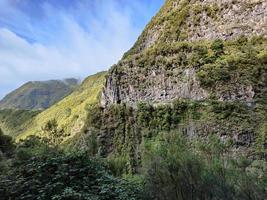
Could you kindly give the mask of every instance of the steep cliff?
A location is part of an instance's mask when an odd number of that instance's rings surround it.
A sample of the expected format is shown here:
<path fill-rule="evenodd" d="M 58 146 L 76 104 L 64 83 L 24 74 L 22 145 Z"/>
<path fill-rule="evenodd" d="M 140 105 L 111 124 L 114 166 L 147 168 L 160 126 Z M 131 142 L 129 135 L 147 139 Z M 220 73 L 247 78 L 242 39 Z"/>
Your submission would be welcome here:
<path fill-rule="evenodd" d="M 267 24 L 267 2 L 263 0 L 204 0 L 200 1 L 188 0 L 167 0 L 164 6 L 148 25 L 132 49 L 126 53 L 121 61 L 110 70 L 102 96 L 102 106 L 123 102 L 134 104 L 139 101 L 167 102 L 176 99 L 182 99 L 186 98 L 198 100 L 211 98 L 221 100 L 242 100 L 248 102 L 252 102 L 266 94 L 266 62 L 267 52 L 266 48 Z"/>
<path fill-rule="evenodd" d="M 130 172 L 136 172 L 142 164 L 144 153 L 143 147 L 148 142 L 154 139 L 163 132 L 174 132 L 178 135 L 185 135 L 192 139 L 208 141 L 210 136 L 217 136 L 221 143 L 227 145 L 227 152 L 231 155 L 243 155 L 248 158 L 259 159 L 266 157 L 267 93 L 267 2 L 259 0 L 204 0 L 200 1 L 188 0 L 167 0 L 160 11 L 147 26 L 132 49 L 128 51 L 120 61 L 109 70 L 104 88 L 102 92 L 101 106 L 88 121 L 88 132 L 90 136 L 96 134 L 103 154 L 115 159 L 121 158 L 125 161 L 125 165 Z"/>

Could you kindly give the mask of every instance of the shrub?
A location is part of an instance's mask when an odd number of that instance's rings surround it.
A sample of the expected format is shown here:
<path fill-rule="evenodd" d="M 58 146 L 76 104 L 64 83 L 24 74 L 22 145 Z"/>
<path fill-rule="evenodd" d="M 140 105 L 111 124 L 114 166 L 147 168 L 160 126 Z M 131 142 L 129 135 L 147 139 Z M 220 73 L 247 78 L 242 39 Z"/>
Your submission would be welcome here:
<path fill-rule="evenodd" d="M 2 130 L 1 129 L 0 127 L 0 153 L 1 151 L 4 155 L 9 156 L 11 155 L 15 147 L 14 143 L 13 142 L 12 137 L 5 135 L 4 134 Z"/>
<path fill-rule="evenodd" d="M 218 39 L 214 40 L 211 46 L 211 48 L 213 51 L 216 57 L 221 56 L 223 53 L 224 55 L 224 44 L 222 40 L 221 39 Z"/>
<path fill-rule="evenodd" d="M 191 142 L 180 134 L 172 132 L 170 133 L 164 133 L 160 135 L 155 139 L 146 141 L 145 150 L 146 159 L 144 164 L 146 173 L 145 178 L 146 184 L 145 193 L 149 199 L 171 199 L 175 200 L 186 199 L 214 200 L 219 199 L 233 199 L 237 200 L 250 199 L 265 199 L 266 177 L 259 177 L 250 172 L 246 171 L 249 162 L 246 158 L 243 162 L 248 164 L 238 166 L 234 164 L 243 159 L 237 157 L 235 161 L 225 158 L 225 148 L 220 143 L 219 139 L 214 136 L 198 142 L 197 143 Z"/>
<path fill-rule="evenodd" d="M 0 188 L 1 198 L 8 199 L 77 199 L 81 200 L 86 199 L 98 199 L 103 200 L 114 199 L 139 199 L 142 192 L 139 186 L 134 183 L 130 183 L 125 180 L 118 179 L 113 177 L 102 162 L 98 160 L 88 158 L 87 154 L 81 153 L 65 155 L 62 154 L 56 155 L 45 155 L 33 158 L 14 167 L 12 173 L 7 177 L 0 180 Z"/>
<path fill-rule="evenodd" d="M 46 137 L 48 142 L 52 145 L 57 146 L 55 145 L 59 145 L 62 141 L 63 143 L 64 138 L 67 136 L 64 132 L 64 130 L 59 128 L 58 125 L 57 121 L 54 119 L 48 121 L 47 122 L 42 128 L 43 133 L 44 137 Z"/>

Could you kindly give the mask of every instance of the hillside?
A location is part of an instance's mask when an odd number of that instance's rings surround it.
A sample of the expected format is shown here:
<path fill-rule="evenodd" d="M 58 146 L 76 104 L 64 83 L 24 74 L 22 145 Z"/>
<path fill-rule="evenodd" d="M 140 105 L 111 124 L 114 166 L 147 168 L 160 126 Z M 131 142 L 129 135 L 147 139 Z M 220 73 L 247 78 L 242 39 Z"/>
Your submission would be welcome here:
<path fill-rule="evenodd" d="M 17 89 L 13 91 L 4 97 L 0 102 L 0 109 L 8 109 L 31 110 L 41 110 L 46 109 L 52 105 L 59 101 L 69 94 L 76 88 L 78 84 L 78 80 L 74 79 L 66 79 L 62 81 L 58 80 L 43 81 L 43 82 L 39 81 L 29 82 L 23 85 Z"/>
<path fill-rule="evenodd" d="M 49 108 L 22 124 L 23 132 L 16 137 L 17 144 L 16 149 L 11 138 L 4 135 L 0 128 L 0 145 L 5 144 L 0 152 L 0 182 L 0 194 L 7 198 L 16 199 L 74 199 L 167 200 L 265 200 L 267 192 L 267 43 L 266 23 L 267 2 L 263 0 L 166 0 L 163 7 L 147 26 L 135 44 L 116 65 L 112 66 L 109 71 L 90 76 L 71 94 Z"/>
<path fill-rule="evenodd" d="M 266 47 L 267 37 L 266 18 L 267 6 L 266 1 L 258 0 L 253 1 L 249 0 L 228 0 L 224 1 L 218 0 L 191 1 L 187 0 L 167 0 L 163 7 L 147 26 L 131 50 L 126 53 L 121 61 L 110 70 L 102 100 L 102 106 L 114 103 L 121 102 L 153 101 L 157 102 L 168 101 L 179 98 L 187 98 L 196 100 L 213 98 L 223 100 L 243 100 L 249 102 L 258 97 L 266 98 L 266 60 L 267 54 Z"/>
<path fill-rule="evenodd" d="M 227 146 L 226 150 L 230 157 L 235 156 L 242 156 L 252 159 L 258 158 L 262 159 L 266 157 L 267 123 L 267 36 L 266 21 L 267 5 L 266 1 L 257 0 L 253 1 L 215 0 L 192 1 L 186 0 L 167 0 L 162 8 L 147 26 L 133 47 L 125 54 L 123 59 L 111 68 L 108 73 L 101 100 L 102 108 L 99 108 L 98 116 L 89 123 L 98 134 L 100 145 L 104 155 L 125 161 L 125 170 L 129 172 L 135 172 L 139 170 L 144 158 L 144 145 L 153 141 L 164 132 L 172 132 L 188 136 L 191 140 L 208 141 L 210 137 L 218 137 L 219 141 Z M 96 123 L 98 118 L 102 118 L 102 122 Z"/>
<path fill-rule="evenodd" d="M 32 118 L 34 118 L 40 111 L 21 110 L 7 109 L 3 109 L 5 110 L 0 110 L 0 127 L 3 131 L 6 134 L 10 136 L 15 137 L 25 130 L 26 126 Z"/>
<path fill-rule="evenodd" d="M 30 135 L 37 135 L 41 136 L 42 132 L 41 128 L 50 120 L 56 119 L 59 127 L 62 128 L 67 135 L 74 135 L 79 132 L 80 132 L 84 124 L 84 122 L 87 116 L 87 111 L 92 105 L 97 104 L 102 87 L 104 82 L 105 72 L 102 72 L 97 74 L 87 77 L 82 83 L 74 92 L 46 110 L 42 112 L 32 119 L 27 125 L 26 131 L 17 137 L 17 139 L 21 139 L 26 137 Z"/>
<path fill-rule="evenodd" d="M 192 42 L 197 41 L 214 40 L 220 38 L 224 40 L 231 40 L 240 36 L 241 35 L 248 37 L 258 35 L 267 36 L 266 25 L 266 18 L 264 17 L 266 13 L 266 0 L 200 0 L 166 0 L 164 5 L 156 16 L 151 21 L 147 26 L 133 47 L 125 54 L 124 58 L 136 54 L 141 53 L 145 50 L 162 44 L 167 42 L 168 44 L 175 43 L 179 41 L 188 41 Z"/>

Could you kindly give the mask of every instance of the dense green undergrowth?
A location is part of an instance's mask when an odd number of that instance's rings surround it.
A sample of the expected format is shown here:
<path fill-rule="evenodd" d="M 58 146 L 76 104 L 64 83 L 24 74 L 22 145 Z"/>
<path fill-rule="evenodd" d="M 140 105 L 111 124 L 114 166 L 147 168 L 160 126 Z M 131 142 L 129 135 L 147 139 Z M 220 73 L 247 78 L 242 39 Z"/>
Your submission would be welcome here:
<path fill-rule="evenodd" d="M 266 194 L 267 179 L 266 174 L 266 162 L 262 161 L 252 161 L 243 157 L 232 158 L 227 156 L 227 148 L 215 136 L 211 136 L 207 139 L 195 141 L 191 141 L 176 133 L 169 132 L 160 134 L 154 139 L 146 141 L 144 145 L 145 151 L 145 159 L 143 159 L 145 171 L 146 188 L 145 189 L 150 199 L 239 199 L 264 199 Z"/>
<path fill-rule="evenodd" d="M 49 140 L 32 136 L 14 146 L 10 137 L 1 134 L 0 138 L 1 156 L 0 165 L 1 169 L 0 178 L 0 194 L 3 199 L 75 199 L 79 200 L 116 199 L 124 200 L 133 199 L 170 199 L 185 200 L 189 199 L 212 200 L 226 199 L 241 200 L 252 199 L 263 200 L 266 194 L 267 180 L 266 173 L 267 168 L 265 160 L 254 160 L 239 156 L 233 158 L 228 153 L 228 145 L 222 143 L 216 135 L 212 135 L 204 139 L 190 139 L 182 134 L 174 131 L 162 131 L 153 137 L 145 138 L 140 146 L 142 150 L 142 157 L 138 171 L 132 172 L 134 176 L 125 171 L 125 167 L 133 161 L 119 155 L 107 158 L 103 157 L 97 152 L 94 156 L 90 148 L 78 151 L 77 150 L 65 152 Z"/>
<path fill-rule="evenodd" d="M 145 179 L 145 198 L 150 199 L 264 199 L 266 192 L 266 146 L 266 108 L 260 104 L 250 105 L 240 102 L 202 101 L 178 100 L 168 104 L 153 105 L 148 103 L 140 103 L 136 109 L 125 104 L 111 106 L 104 110 L 96 106 L 91 111 L 95 115 L 88 115 L 88 129 L 80 136 L 83 140 L 76 139 L 77 148 L 82 144 L 84 148 L 91 155 L 106 157 L 110 168 L 114 175 L 121 176 L 139 174 Z M 83 144 L 84 139 L 88 142 Z"/>
<path fill-rule="evenodd" d="M 0 135 L 0 148 L 1 152 L 0 167 L 0 199 L 8 199 L 12 200 L 20 199 L 33 200 L 37 199 L 44 200 L 64 200 L 68 199 L 77 200 L 105 200 L 116 199 L 120 200 L 125 199 L 141 199 L 143 187 L 141 181 L 137 181 L 119 178 L 114 177 L 111 173 L 103 159 L 90 157 L 86 152 L 71 152 L 65 153 L 56 146 L 48 142 L 44 138 L 40 138 L 33 136 L 19 143 L 15 147 L 10 137 L 1 134 Z M 12 146 L 13 152 L 10 152 Z"/>
<path fill-rule="evenodd" d="M 261 159 L 266 156 L 265 144 L 266 142 L 266 132 L 264 129 L 266 121 L 266 109 L 263 105 L 257 104 L 250 107 L 244 103 L 237 102 L 203 101 L 178 100 L 171 103 L 154 105 L 147 103 L 140 103 L 136 109 L 124 104 L 112 106 L 104 110 L 98 107 L 93 108 L 91 112 L 95 115 L 89 115 L 86 133 L 81 135 L 82 138 L 90 137 L 88 138 L 98 137 L 98 141 L 99 151 L 95 151 L 102 155 L 107 155 L 116 162 L 123 162 L 121 171 L 129 173 L 137 173 L 143 159 L 141 146 L 147 140 L 152 139 L 162 132 L 169 132 L 174 131 L 181 134 L 186 135 L 190 138 L 206 138 L 210 135 L 215 135 L 222 140 L 220 141 L 226 144 L 230 154 L 240 153 L 248 157 Z M 79 143 L 79 138 L 75 140 Z M 97 146 L 96 141 L 94 146 Z"/>

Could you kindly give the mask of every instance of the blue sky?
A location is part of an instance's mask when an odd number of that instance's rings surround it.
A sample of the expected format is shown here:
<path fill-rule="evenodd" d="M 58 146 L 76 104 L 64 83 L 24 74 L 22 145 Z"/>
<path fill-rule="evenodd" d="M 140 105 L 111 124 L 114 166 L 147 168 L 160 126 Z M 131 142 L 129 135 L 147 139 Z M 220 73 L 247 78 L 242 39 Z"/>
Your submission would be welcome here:
<path fill-rule="evenodd" d="M 98 71 L 107 70 L 111 65 L 116 63 L 127 50 L 133 45 L 145 26 L 161 7 L 165 0 L 0 0 L 0 98 L 9 92 L 27 81 L 38 80 L 61 79 L 70 77 L 83 78 Z"/>

